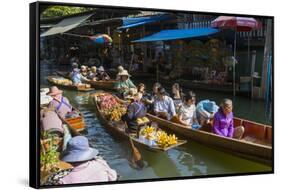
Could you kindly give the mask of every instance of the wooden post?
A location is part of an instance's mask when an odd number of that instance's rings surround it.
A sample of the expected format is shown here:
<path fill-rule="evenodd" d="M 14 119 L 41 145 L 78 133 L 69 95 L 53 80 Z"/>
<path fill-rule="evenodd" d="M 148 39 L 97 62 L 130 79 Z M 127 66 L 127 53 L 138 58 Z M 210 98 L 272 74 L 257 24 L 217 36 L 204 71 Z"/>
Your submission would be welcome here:
<path fill-rule="evenodd" d="M 261 96 L 260 98 L 264 99 L 265 97 L 266 92 L 267 78 L 268 62 L 269 64 L 270 55 L 272 51 L 272 37 L 273 39 L 272 32 L 273 26 L 272 24 L 273 20 L 271 19 L 267 19 L 266 28 L 265 44 L 264 51 L 263 65 L 262 69 L 262 73 L 261 90 Z"/>
<path fill-rule="evenodd" d="M 143 71 L 147 71 L 147 66 L 148 62 L 147 55 L 147 45 L 145 41 L 143 44 L 142 42 L 142 45 L 143 57 L 144 55 L 143 60 Z M 142 33 L 141 37 L 142 35 L 142 39 L 145 35 L 145 27 L 143 24 L 142 30 L 143 28 Z"/>

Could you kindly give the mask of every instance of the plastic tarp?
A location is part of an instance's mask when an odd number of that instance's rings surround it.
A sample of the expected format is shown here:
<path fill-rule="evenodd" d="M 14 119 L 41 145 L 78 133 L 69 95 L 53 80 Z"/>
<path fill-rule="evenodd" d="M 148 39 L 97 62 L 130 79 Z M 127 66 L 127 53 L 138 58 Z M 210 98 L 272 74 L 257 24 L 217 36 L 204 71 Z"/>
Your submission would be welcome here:
<path fill-rule="evenodd" d="M 158 21 L 167 20 L 171 18 L 169 15 L 163 14 L 162 15 L 152 16 L 143 17 L 129 18 L 122 18 L 123 24 L 123 26 L 117 28 L 120 29 L 125 29 L 138 26 L 143 25 L 150 23 L 156 22 Z"/>
<path fill-rule="evenodd" d="M 193 38 L 205 36 L 212 35 L 220 31 L 218 29 L 210 28 L 194 28 L 192 29 L 181 29 L 163 30 L 161 31 L 152 35 L 146 37 L 133 41 L 134 42 L 145 42 L 162 41 L 175 40 L 180 39 Z"/>
<path fill-rule="evenodd" d="M 66 18 L 61 21 L 48 30 L 41 34 L 40 37 L 44 37 L 52 35 L 59 34 L 66 32 L 76 27 L 77 27 L 91 16 L 92 16 L 92 14 L 88 14 L 88 15 L 79 16 L 68 18 Z"/>

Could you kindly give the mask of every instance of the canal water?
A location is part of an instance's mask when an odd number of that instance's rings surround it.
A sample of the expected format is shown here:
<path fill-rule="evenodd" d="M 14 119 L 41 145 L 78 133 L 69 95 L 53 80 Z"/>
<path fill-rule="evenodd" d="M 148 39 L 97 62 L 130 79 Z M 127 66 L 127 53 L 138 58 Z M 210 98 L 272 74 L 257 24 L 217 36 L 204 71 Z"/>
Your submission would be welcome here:
<path fill-rule="evenodd" d="M 121 177 L 120 180 L 127 180 L 144 179 L 189 176 L 199 176 L 221 174 L 231 174 L 242 173 L 261 172 L 272 171 L 271 167 L 252 161 L 241 158 L 206 146 L 190 140 L 186 144 L 166 152 L 157 153 L 144 149 L 138 148 L 146 166 L 142 169 L 137 169 L 131 164 L 132 154 L 129 142 L 121 139 L 113 135 L 102 126 L 97 117 L 95 108 L 94 108 L 90 93 L 78 92 L 64 90 L 64 94 L 70 101 L 77 108 L 83 113 L 87 127 L 85 134 L 89 141 L 91 146 L 99 150 L 102 157 L 107 161 L 110 166 L 118 172 Z M 266 118 L 266 115 L 263 114 L 264 107 L 262 102 L 251 102 L 248 98 L 238 97 L 235 100 L 235 115 L 260 122 L 270 124 L 271 120 Z M 65 69 L 51 64 L 41 63 L 41 72 L 40 81 L 41 87 L 50 87 L 46 80 L 46 76 L 52 75 L 54 71 Z M 199 99 L 203 99 L 208 98 L 219 102 L 225 96 L 218 93 L 201 91 L 195 91 Z"/>

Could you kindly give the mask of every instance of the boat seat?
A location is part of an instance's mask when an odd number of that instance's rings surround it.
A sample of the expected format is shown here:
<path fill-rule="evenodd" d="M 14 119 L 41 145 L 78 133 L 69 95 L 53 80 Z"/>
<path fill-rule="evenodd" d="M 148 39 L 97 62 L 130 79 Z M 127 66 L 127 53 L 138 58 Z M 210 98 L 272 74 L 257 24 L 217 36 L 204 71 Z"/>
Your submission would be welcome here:
<path fill-rule="evenodd" d="M 265 125 L 264 125 L 257 123 L 245 120 L 243 122 L 244 130 L 245 128 L 244 137 L 248 137 L 249 136 L 260 140 L 264 140 L 266 137 L 266 129 Z"/>

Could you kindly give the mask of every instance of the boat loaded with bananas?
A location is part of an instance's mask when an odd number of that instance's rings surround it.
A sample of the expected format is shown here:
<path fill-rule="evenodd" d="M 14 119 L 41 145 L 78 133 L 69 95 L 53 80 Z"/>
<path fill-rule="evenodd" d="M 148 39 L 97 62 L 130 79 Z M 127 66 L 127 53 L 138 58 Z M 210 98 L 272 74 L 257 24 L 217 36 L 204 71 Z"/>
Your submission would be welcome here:
<path fill-rule="evenodd" d="M 91 88 L 91 85 L 87 84 L 73 85 L 71 80 L 68 79 L 60 76 L 48 76 L 47 79 L 48 82 L 59 87 L 66 89 L 74 90 L 79 91 L 83 91 L 85 92 L 94 90 L 94 88 Z"/>
<path fill-rule="evenodd" d="M 108 130 L 113 133 L 126 138 L 133 141 L 137 145 L 156 151 L 166 151 L 186 143 L 186 140 L 178 140 L 175 135 L 168 134 L 150 122 L 147 117 L 140 118 L 138 121 L 139 125 L 139 130 L 133 132 L 129 130 L 127 124 L 120 119 L 126 112 L 127 106 L 124 101 L 119 99 L 115 96 L 109 93 L 105 93 L 97 93 L 93 94 L 94 104 L 97 110 L 98 116 L 100 120 Z"/>
<path fill-rule="evenodd" d="M 85 83 L 92 85 L 90 86 L 93 88 L 98 89 L 109 90 L 113 90 L 111 91 L 115 90 L 114 88 L 116 81 L 117 80 L 109 79 L 111 80 L 95 81 L 90 81 Z M 70 79 L 69 77 L 69 73 L 68 72 L 60 71 L 56 71 L 56 74 L 65 78 Z"/>
<path fill-rule="evenodd" d="M 195 130 L 190 127 L 185 126 L 177 123 L 166 120 L 151 114 L 147 114 L 148 118 L 152 121 L 157 122 L 160 128 L 167 129 L 187 138 L 208 145 L 225 150 L 242 157 L 254 160 L 270 165 L 272 164 L 272 127 L 270 126 L 238 118 L 234 118 L 234 126 L 244 126 L 245 131 L 241 140 L 236 139 L 223 137 L 212 133 L 211 126 L 203 126 L 201 130 Z"/>

